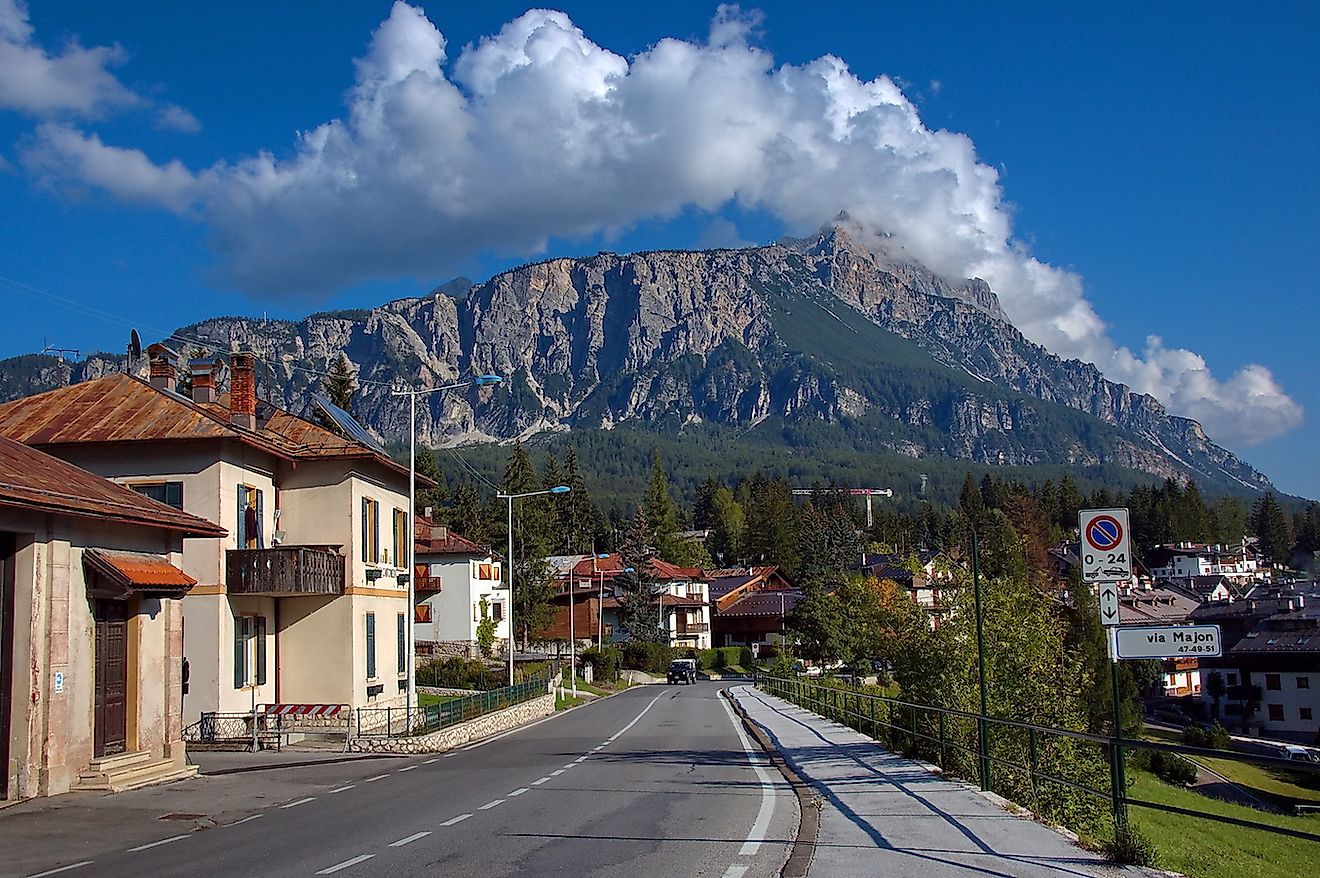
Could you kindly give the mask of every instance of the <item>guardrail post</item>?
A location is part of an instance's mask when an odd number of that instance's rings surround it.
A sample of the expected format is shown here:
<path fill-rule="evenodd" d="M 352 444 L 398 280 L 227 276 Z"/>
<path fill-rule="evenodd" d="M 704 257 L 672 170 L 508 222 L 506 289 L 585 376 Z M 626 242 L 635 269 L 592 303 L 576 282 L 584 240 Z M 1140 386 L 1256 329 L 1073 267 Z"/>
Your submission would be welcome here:
<path fill-rule="evenodd" d="M 1029 759 L 1030 765 L 1029 780 L 1031 788 L 1033 804 L 1033 810 L 1039 811 L 1038 792 L 1036 778 L 1038 770 L 1038 754 L 1036 729 L 1032 727 L 1028 729 L 1029 735 Z"/>
<path fill-rule="evenodd" d="M 942 711 L 937 714 L 938 718 L 939 748 L 939 764 L 942 771 L 946 768 L 946 726 L 945 715 Z"/>
<path fill-rule="evenodd" d="M 872 738 L 879 741 L 877 715 L 877 700 L 873 697 L 869 698 L 870 705 L 869 709 L 871 722 Z"/>

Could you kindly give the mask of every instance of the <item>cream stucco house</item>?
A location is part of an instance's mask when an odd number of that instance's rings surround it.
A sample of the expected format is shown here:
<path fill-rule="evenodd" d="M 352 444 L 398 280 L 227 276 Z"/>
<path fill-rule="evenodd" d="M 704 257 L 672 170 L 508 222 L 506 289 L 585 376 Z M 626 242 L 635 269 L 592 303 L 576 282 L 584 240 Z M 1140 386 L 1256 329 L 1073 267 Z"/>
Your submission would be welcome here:
<path fill-rule="evenodd" d="M 188 776 L 196 770 L 186 764 L 182 740 L 183 616 L 181 598 L 195 581 L 179 569 L 186 537 L 221 538 L 224 530 L 9 439 L 0 438 L 0 761 L 5 771 L 0 800 L 52 795 L 74 790 L 116 790 Z"/>
<path fill-rule="evenodd" d="M 245 712 L 260 704 L 401 705 L 406 700 L 407 626 L 406 540 L 410 537 L 407 470 L 351 428 L 335 432 L 284 411 L 256 397 L 253 358 L 243 353 L 191 363 L 192 394 L 176 392 L 174 369 L 160 347 L 153 345 L 150 381 L 117 374 L 0 405 L 0 433 L 27 443 L 222 527 L 227 536 L 190 541 L 183 556 L 183 570 L 198 582 L 183 602 L 185 650 L 191 673 L 183 714 L 189 724 L 206 712 Z M 227 371 L 230 392 L 221 394 L 217 385 Z"/>

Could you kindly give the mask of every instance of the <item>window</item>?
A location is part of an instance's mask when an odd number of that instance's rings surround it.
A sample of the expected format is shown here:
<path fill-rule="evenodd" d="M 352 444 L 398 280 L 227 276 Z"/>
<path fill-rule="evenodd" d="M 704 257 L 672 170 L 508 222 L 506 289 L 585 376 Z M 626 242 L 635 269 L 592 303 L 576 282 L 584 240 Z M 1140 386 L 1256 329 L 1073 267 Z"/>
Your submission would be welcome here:
<path fill-rule="evenodd" d="M 237 523 L 236 534 L 238 546 L 244 549 L 264 548 L 262 529 L 263 515 L 263 492 L 251 486 L 240 484 L 236 488 L 237 498 Z"/>
<path fill-rule="evenodd" d="M 408 530 L 407 513 L 400 509 L 394 509 L 393 514 L 393 538 L 394 566 L 401 567 L 407 563 L 408 555 L 408 544 L 406 540 Z"/>
<path fill-rule="evenodd" d="M 407 673 L 406 655 L 407 643 L 406 618 L 404 613 L 398 613 L 397 618 L 397 670 L 398 674 L 403 675 Z"/>
<path fill-rule="evenodd" d="M 1282 704 L 1268 704 L 1268 719 L 1273 722 L 1282 722 L 1284 719 L 1284 709 Z"/>
<path fill-rule="evenodd" d="M 1281 691 L 1281 674 L 1270 674 L 1266 673 L 1265 678 L 1266 689 L 1269 691 Z"/>
<path fill-rule="evenodd" d="M 367 498 L 362 499 L 362 537 L 361 560 L 370 564 L 379 563 L 379 507 L 377 501 Z"/>
<path fill-rule="evenodd" d="M 1296 689 L 1309 689 L 1309 676 L 1298 676 L 1296 679 Z"/>
<path fill-rule="evenodd" d="M 428 603 L 422 603 L 415 606 L 414 622 L 420 624 L 430 624 L 432 621 L 432 605 Z"/>
<path fill-rule="evenodd" d="M 1300 720 L 1308 721 L 1312 719 L 1312 708 L 1305 706 L 1299 708 Z"/>
<path fill-rule="evenodd" d="M 266 646 L 267 624 L 265 616 L 235 616 L 234 621 L 234 685 L 236 689 L 241 689 L 249 685 L 264 685 L 267 680 Z"/>
<path fill-rule="evenodd" d="M 492 604 L 491 605 L 491 618 L 497 623 L 503 620 L 503 603 L 497 602 Z"/>
<path fill-rule="evenodd" d="M 128 485 L 135 492 L 179 510 L 183 510 L 183 481 L 171 481 L 169 482 L 132 484 Z"/>
<path fill-rule="evenodd" d="M 373 679 L 377 676 L 376 659 L 376 640 L 375 613 L 366 613 L 366 674 L 368 679 Z"/>

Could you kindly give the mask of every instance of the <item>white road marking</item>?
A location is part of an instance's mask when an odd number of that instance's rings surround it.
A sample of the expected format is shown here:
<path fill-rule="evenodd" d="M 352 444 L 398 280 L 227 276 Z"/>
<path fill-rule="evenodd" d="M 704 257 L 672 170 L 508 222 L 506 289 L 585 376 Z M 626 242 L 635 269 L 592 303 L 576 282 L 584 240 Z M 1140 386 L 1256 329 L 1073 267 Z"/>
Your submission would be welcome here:
<path fill-rule="evenodd" d="M 128 849 L 127 852 L 138 852 L 188 838 L 188 835 L 179 835 Z"/>
<path fill-rule="evenodd" d="M 438 761 L 438 756 L 437 758 L 433 758 L 425 761 L 423 764 L 425 765 L 429 765 L 434 763 Z"/>
<path fill-rule="evenodd" d="M 466 813 L 441 823 L 440 826 L 445 827 L 451 826 L 463 821 L 473 816 L 471 813 Z"/>
<path fill-rule="evenodd" d="M 605 744 L 601 744 L 596 746 L 592 748 L 594 753 L 594 751 L 598 751 L 602 749 L 606 746 Z"/>
<path fill-rule="evenodd" d="M 329 791 L 329 793 L 332 794 L 338 793 L 350 790 L 355 788 L 357 784 L 348 784 Z"/>
<path fill-rule="evenodd" d="M 590 757 L 586 755 L 578 757 L 575 761 L 575 763 L 580 763 L 584 761 Z"/>
<path fill-rule="evenodd" d="M 368 783 L 377 781 L 383 779 L 390 777 L 388 774 L 381 774 L 364 780 L 363 783 Z"/>
<path fill-rule="evenodd" d="M 316 797 L 305 797 L 305 798 L 279 806 L 281 809 L 289 809 L 315 800 Z"/>
<path fill-rule="evenodd" d="M 516 797 L 521 795 L 530 790 L 528 787 L 523 787 L 509 793 L 507 797 Z"/>
<path fill-rule="evenodd" d="M 363 854 L 314 873 L 317 875 L 329 875 L 366 861 L 374 857 L 374 854 Z"/>
<path fill-rule="evenodd" d="M 408 766 L 398 769 L 400 773 L 409 771 L 414 770 L 420 766 L 417 765 L 411 765 L 413 766 Z"/>
<path fill-rule="evenodd" d="M 633 720 L 613 735 L 605 742 L 607 744 L 612 743 L 635 726 L 648 711 L 666 694 L 662 692 L 661 694 L 656 696 Z"/>
<path fill-rule="evenodd" d="M 65 872 L 91 864 L 95 861 L 83 861 L 52 869 L 28 876 L 28 878 L 43 878 Z"/>
<path fill-rule="evenodd" d="M 730 865 L 724 874 L 724 878 L 741 878 L 748 870 L 750 866 L 735 864 L 734 865 Z"/>
<path fill-rule="evenodd" d="M 756 819 L 740 851 L 740 855 L 753 855 L 757 853 L 761 844 L 765 840 L 774 809 L 774 791 L 771 777 L 762 766 L 757 757 L 757 752 L 748 738 L 739 719 L 734 713 L 727 698 L 717 696 L 734 727 L 749 763 L 759 777 L 761 792 L 761 802 Z"/>
<path fill-rule="evenodd" d="M 497 806 L 505 801 L 504 799 L 496 799 L 482 806 L 480 806 L 479 810 L 482 811 L 488 810 Z"/>
<path fill-rule="evenodd" d="M 263 814 L 254 814 L 236 821 L 232 823 L 228 826 L 234 826 L 249 822 L 260 818 L 264 816 Z"/>
<path fill-rule="evenodd" d="M 411 843 L 427 836 L 431 834 L 431 831 L 420 831 L 390 844 L 389 847 L 397 848 Z"/>
<path fill-rule="evenodd" d="M 552 778 L 548 777 L 543 777 L 536 780 L 532 782 L 532 785 L 540 785 L 547 782 Z"/>
<path fill-rule="evenodd" d="M 457 754 L 451 752 L 449 753 L 445 753 L 442 758 L 451 758 L 455 756 Z"/>
<path fill-rule="evenodd" d="M 562 775 L 566 769 L 557 769 L 551 772 L 550 774 L 552 777 Z"/>

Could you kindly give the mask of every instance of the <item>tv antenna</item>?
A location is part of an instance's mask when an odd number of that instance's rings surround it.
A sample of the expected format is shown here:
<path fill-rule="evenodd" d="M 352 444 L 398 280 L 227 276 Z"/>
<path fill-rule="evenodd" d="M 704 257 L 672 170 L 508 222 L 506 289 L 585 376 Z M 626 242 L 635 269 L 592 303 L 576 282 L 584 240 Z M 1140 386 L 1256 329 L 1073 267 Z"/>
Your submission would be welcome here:
<path fill-rule="evenodd" d="M 55 355 L 62 364 L 65 359 L 65 355 L 70 355 L 74 359 L 80 358 L 80 351 L 76 349 L 70 349 L 57 347 L 46 343 L 40 353 L 43 355 Z"/>

